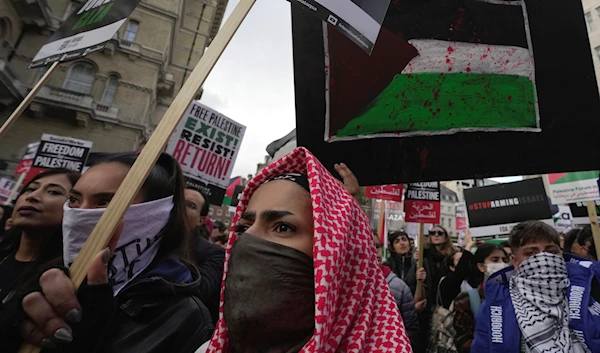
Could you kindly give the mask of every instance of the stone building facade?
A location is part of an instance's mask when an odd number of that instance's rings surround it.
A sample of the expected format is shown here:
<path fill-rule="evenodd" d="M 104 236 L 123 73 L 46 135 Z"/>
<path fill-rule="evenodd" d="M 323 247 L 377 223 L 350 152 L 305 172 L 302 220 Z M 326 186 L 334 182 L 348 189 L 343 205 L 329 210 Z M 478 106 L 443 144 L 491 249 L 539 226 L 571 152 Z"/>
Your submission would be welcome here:
<path fill-rule="evenodd" d="M 35 98 L 28 109 L 0 142 L 0 175 L 10 175 L 21 158 L 28 143 L 39 140 L 42 132 L 94 141 L 93 152 L 119 152 L 136 150 L 145 143 L 220 27 L 228 0 L 142 0 L 127 21 L 102 51 L 76 61 L 61 64 Z M 0 0 L 0 123 L 6 119 L 45 71 L 41 69 L 27 70 L 28 64 L 40 48 L 67 17 L 86 1 L 80 0 Z"/>

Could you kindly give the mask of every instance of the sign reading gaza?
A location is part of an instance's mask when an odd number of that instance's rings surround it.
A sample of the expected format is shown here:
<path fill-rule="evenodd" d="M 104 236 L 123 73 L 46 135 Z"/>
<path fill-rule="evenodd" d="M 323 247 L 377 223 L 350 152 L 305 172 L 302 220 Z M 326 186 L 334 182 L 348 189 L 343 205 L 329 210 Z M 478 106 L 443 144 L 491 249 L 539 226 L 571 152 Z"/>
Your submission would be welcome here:
<path fill-rule="evenodd" d="M 109 41 L 137 6 L 141 0 L 88 0 L 79 10 L 74 12 L 49 39 L 48 43 L 41 48 L 32 61 L 29 68 L 34 68 L 49 65 L 57 61 L 63 61 L 74 60 L 103 49 L 105 44 Z"/>
<path fill-rule="evenodd" d="M 185 176 L 188 178 L 188 184 L 203 191 L 208 196 L 210 204 L 221 205 L 246 128 L 223 115 L 197 102 L 192 102 L 187 112 L 169 141 L 167 152 L 179 161 Z"/>
<path fill-rule="evenodd" d="M 513 183 L 502 184 L 485 187 L 480 187 L 464 190 L 464 194 L 468 212 L 469 228 L 473 237 L 508 234 L 514 226 L 523 221 L 530 220 L 541 220 L 550 225 L 554 226 L 549 201 L 545 191 L 544 184 L 541 178 L 537 178 Z"/>
<path fill-rule="evenodd" d="M 440 186 L 439 182 L 419 182 L 408 184 L 405 205 L 406 219 L 405 217 L 405 222 L 432 224 L 440 223 Z"/>
<path fill-rule="evenodd" d="M 78 172 L 82 172 L 84 166 L 92 147 L 92 141 L 80 140 L 68 137 L 57 136 L 48 134 L 43 134 L 30 169 L 24 182 L 24 185 L 36 175 L 46 169 L 55 168 L 62 168 L 72 170 Z"/>

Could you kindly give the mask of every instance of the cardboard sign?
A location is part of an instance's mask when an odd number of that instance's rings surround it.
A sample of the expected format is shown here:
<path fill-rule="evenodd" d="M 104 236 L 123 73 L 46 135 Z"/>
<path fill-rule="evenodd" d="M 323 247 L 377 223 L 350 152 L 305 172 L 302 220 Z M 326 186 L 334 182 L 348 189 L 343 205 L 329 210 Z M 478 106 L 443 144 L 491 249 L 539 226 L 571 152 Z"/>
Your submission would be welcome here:
<path fill-rule="evenodd" d="M 16 169 L 14 175 L 18 175 L 26 173 L 30 170 L 32 163 L 36 153 L 39 146 L 39 142 L 34 142 L 36 143 L 32 143 L 27 146 L 27 150 L 21 161 L 18 165 Z"/>
<path fill-rule="evenodd" d="M 589 121 L 587 117 L 600 115 L 600 100 L 581 3 L 577 1 L 547 0 L 542 7 L 534 0 L 515 1 L 463 0 L 452 1 L 433 0 L 429 1 L 395 1 L 391 4 L 372 55 L 368 56 L 347 39 L 300 10 L 292 8 L 294 51 L 297 132 L 298 144 L 309 149 L 327 166 L 342 158 L 352 158 L 356 176 L 364 186 L 432 180 L 452 180 L 595 169 L 600 158 L 595 133 L 600 130 L 600 120 Z M 569 49 L 557 52 L 555 43 L 569 43 Z M 582 150 L 589 151 L 589 158 L 572 158 Z M 457 161 L 456 155 L 468 156 Z M 556 141 L 561 141 L 561 148 L 556 148 Z"/>
<path fill-rule="evenodd" d="M 366 187 L 365 193 L 365 197 L 400 202 L 402 202 L 403 188 L 403 184 L 395 184 L 393 185 L 387 185 Z"/>
<path fill-rule="evenodd" d="M 555 229 L 560 232 L 564 232 L 565 233 L 572 229 L 573 224 L 572 219 L 573 217 L 569 206 L 559 205 L 558 208 L 558 212 L 553 215 L 554 225 Z M 587 207 L 585 211 L 587 215 Z M 589 217 L 588 222 L 589 224 Z"/>
<path fill-rule="evenodd" d="M 379 33 L 391 0 L 290 0 L 290 1 L 311 12 L 319 19 L 329 24 L 347 38 L 357 45 L 368 54 L 371 54 Z"/>
<path fill-rule="evenodd" d="M 464 190 L 464 194 L 469 218 L 469 227 L 472 237 L 508 234 L 520 222 L 528 220 L 540 220 L 552 226 L 554 225 L 552 218 L 549 201 L 541 178 L 523 181 L 469 189 Z"/>
<path fill-rule="evenodd" d="M 0 197 L 1 197 L 6 200 L 10 195 L 15 185 L 15 181 L 5 178 L 0 178 Z"/>
<path fill-rule="evenodd" d="M 46 169 L 55 168 L 63 168 L 78 172 L 82 172 L 93 144 L 94 142 L 47 134 L 43 134 L 30 169 L 24 181 L 24 185 L 28 183 L 32 178 Z"/>
<path fill-rule="evenodd" d="M 202 190 L 208 196 L 210 204 L 221 205 L 224 197 L 244 134 L 246 127 L 211 109 L 197 102 L 192 102 L 171 138 L 168 144 L 166 151 L 174 157 L 180 164 L 189 185 Z"/>
<path fill-rule="evenodd" d="M 137 6 L 141 0 L 88 0 L 83 6 L 73 13 L 49 39 L 48 43 L 41 48 L 32 61 L 29 68 L 47 66 L 57 61 L 68 61 L 77 59 L 103 49 L 105 45 L 114 35 Z"/>
<path fill-rule="evenodd" d="M 572 216 L 572 225 L 575 227 L 590 224 L 590 219 L 588 213 L 587 206 L 587 202 L 579 202 L 570 204 L 569 205 Z M 600 214 L 600 200 L 594 201 L 596 207 L 596 211 L 599 216 Z M 600 215 L 599 218 L 600 221 Z"/>
<path fill-rule="evenodd" d="M 440 186 L 439 182 L 422 182 L 420 183 L 412 183 L 408 184 L 405 203 L 406 221 L 413 223 L 423 223 L 436 224 L 440 223 Z"/>
<path fill-rule="evenodd" d="M 455 221 L 457 231 L 464 231 L 468 229 L 468 225 L 467 212 L 466 204 L 463 202 L 459 203 L 456 203 L 455 205 L 456 223 Z"/>
<path fill-rule="evenodd" d="M 600 172 L 596 171 L 547 174 L 545 177 L 548 187 L 551 199 L 553 204 L 564 204 L 578 202 L 600 200 L 600 195 L 597 180 Z"/>

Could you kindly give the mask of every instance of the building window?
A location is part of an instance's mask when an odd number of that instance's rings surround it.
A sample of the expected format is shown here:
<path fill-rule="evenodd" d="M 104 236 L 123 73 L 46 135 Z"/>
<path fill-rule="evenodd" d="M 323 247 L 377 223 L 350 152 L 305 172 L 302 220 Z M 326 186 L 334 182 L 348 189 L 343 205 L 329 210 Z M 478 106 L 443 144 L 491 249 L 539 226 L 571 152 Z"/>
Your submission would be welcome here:
<path fill-rule="evenodd" d="M 586 12 L 585 15 L 585 19 L 587 27 L 589 32 L 591 32 L 595 31 L 595 24 L 591 12 Z"/>
<path fill-rule="evenodd" d="M 139 28 L 139 22 L 130 20 L 128 23 L 126 31 L 124 37 L 124 39 L 130 42 L 134 42 Z"/>
<path fill-rule="evenodd" d="M 105 89 L 102 96 L 101 103 L 105 105 L 112 105 L 112 103 L 116 94 L 117 89 L 118 85 L 118 77 L 114 75 L 112 75 L 108 78 Z"/>
<path fill-rule="evenodd" d="M 208 215 L 211 216 L 213 215 L 213 209 L 211 208 L 210 207 Z"/>
<path fill-rule="evenodd" d="M 441 220 L 441 226 L 443 227 L 445 223 L 445 218 L 442 217 Z"/>
<path fill-rule="evenodd" d="M 70 69 L 66 79 L 64 83 L 63 88 L 72 91 L 84 94 L 88 94 L 91 92 L 95 77 L 95 71 L 94 67 L 90 64 L 86 63 L 75 63 Z"/>
<path fill-rule="evenodd" d="M 223 213 L 222 209 L 217 209 L 217 216 L 219 217 L 223 215 Z"/>

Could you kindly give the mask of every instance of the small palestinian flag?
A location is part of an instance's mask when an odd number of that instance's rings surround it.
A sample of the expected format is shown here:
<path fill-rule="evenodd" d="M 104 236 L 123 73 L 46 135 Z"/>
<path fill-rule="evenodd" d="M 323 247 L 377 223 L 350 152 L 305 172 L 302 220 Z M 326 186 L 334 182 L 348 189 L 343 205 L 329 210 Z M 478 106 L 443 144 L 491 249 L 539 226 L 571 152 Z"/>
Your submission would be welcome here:
<path fill-rule="evenodd" d="M 222 205 L 227 206 L 234 206 L 238 205 L 233 205 L 232 202 L 235 198 L 236 201 L 239 197 L 239 192 L 243 189 L 243 185 L 241 176 L 230 178 L 230 183 L 226 190 Z"/>
<path fill-rule="evenodd" d="M 371 58 L 342 58 L 336 54 L 342 46 L 338 36 L 330 32 L 327 38 L 331 63 L 327 90 L 328 102 L 329 138 L 359 136 L 400 136 L 420 134 L 453 133 L 459 131 L 539 131 L 534 60 L 528 25 L 527 12 L 524 1 L 494 0 L 432 0 L 428 1 L 404 1 L 392 5 L 386 22 Z M 371 74 L 368 78 L 358 78 L 351 76 L 353 66 Z M 350 75 L 345 79 L 339 80 L 342 75 Z"/>

